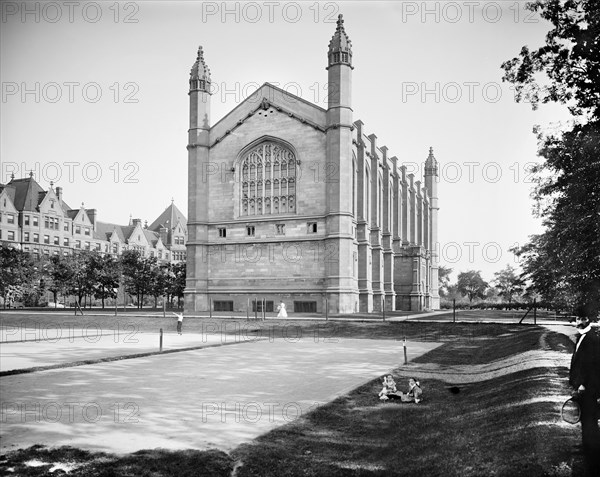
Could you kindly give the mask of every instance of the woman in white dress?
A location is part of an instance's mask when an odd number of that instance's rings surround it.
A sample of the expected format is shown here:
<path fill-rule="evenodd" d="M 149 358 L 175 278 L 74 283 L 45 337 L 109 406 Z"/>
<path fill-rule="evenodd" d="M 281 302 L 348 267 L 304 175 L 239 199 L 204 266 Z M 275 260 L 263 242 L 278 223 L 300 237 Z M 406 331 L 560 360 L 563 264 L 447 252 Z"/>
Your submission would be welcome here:
<path fill-rule="evenodd" d="M 288 317 L 285 304 L 281 301 L 277 308 L 278 312 L 277 318 L 286 318 Z"/>

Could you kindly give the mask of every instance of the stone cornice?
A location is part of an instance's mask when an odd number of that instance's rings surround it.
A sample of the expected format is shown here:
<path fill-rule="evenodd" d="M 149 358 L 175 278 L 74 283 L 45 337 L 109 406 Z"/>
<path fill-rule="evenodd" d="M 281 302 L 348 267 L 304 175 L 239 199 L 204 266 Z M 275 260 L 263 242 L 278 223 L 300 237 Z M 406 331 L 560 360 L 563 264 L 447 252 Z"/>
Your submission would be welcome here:
<path fill-rule="evenodd" d="M 352 131 L 354 130 L 354 126 L 351 124 L 335 123 L 330 125 L 325 128 L 325 131 L 327 131 L 331 129 L 345 128 L 349 128 L 351 132 Z"/>

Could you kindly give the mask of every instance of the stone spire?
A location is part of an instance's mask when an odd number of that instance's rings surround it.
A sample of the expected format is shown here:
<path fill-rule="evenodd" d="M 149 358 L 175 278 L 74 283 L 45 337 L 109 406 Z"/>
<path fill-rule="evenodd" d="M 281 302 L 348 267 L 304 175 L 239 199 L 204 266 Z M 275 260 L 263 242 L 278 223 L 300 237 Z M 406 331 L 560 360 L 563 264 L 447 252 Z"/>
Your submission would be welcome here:
<path fill-rule="evenodd" d="M 438 163 L 434 156 L 432 147 L 430 147 L 428 156 L 425 163 L 425 175 L 433 175 L 437 176 L 438 174 Z"/>
<path fill-rule="evenodd" d="M 338 16 L 336 31 L 329 44 L 328 57 L 328 67 L 337 64 L 344 64 L 352 67 L 352 59 L 351 42 L 345 31 L 343 24 L 344 22 L 342 14 Z"/>
<path fill-rule="evenodd" d="M 200 46 L 198 50 L 196 61 L 193 66 L 190 73 L 190 91 L 198 90 L 211 94 L 210 87 L 211 83 L 210 74 L 210 70 L 206 64 L 204 59 L 202 46 Z"/>

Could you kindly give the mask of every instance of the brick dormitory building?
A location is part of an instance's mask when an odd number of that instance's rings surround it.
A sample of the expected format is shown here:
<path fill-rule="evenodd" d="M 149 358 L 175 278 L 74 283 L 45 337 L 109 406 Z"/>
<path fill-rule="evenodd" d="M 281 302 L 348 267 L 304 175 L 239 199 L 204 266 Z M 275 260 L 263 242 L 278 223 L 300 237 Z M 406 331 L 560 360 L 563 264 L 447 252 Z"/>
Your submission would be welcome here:
<path fill-rule="evenodd" d="M 138 250 L 144 257 L 156 257 L 160 263 L 169 263 L 186 262 L 187 223 L 186 218 L 172 202 L 150 225 L 145 224 L 139 219 L 130 219 L 128 225 L 121 225 L 99 221 L 96 209 L 86 209 L 82 203 L 80 208 L 73 209 L 64 201 L 62 188 L 51 184 L 48 190 L 44 190 L 36 181 L 31 173 L 28 178 L 15 179 L 14 175 L 6 185 L 0 184 L 0 245 L 11 246 L 32 254 L 36 261 L 58 255 L 66 256 L 77 250 L 94 250 L 104 254 L 119 255 L 126 250 Z"/>

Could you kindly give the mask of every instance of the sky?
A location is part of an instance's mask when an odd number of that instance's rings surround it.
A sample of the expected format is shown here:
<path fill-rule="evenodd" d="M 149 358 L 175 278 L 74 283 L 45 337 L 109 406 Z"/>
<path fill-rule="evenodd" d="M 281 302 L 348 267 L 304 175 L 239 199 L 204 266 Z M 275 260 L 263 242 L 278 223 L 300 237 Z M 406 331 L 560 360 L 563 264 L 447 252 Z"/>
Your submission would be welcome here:
<path fill-rule="evenodd" d="M 538 162 L 534 124 L 550 129 L 569 119 L 565 107 L 545 104 L 533 112 L 529 103 L 516 103 L 511 85 L 502 82 L 501 64 L 517 55 L 525 44 L 532 49 L 541 46 L 549 25 L 535 14 L 524 9 L 522 1 L 404 2 L 207 2 L 191 1 L 85 2 L 1 2 L 0 67 L 2 94 L 0 117 L 0 183 L 29 175 L 30 170 L 42 187 L 62 186 L 64 200 L 72 207 L 96 208 L 100 221 L 127 224 L 130 217 L 153 221 L 173 201 L 187 217 L 187 130 L 189 126 L 188 79 L 198 48 L 202 44 L 213 82 L 211 124 L 216 123 L 266 81 L 326 108 L 327 46 L 335 30 L 338 13 L 342 14 L 353 52 L 352 102 L 355 120 L 362 119 L 367 135 L 372 133 L 418 178 L 431 146 L 439 163 L 439 263 L 453 269 L 453 280 L 460 271 L 479 270 L 488 282 L 506 265 L 519 266 L 509 247 L 526 243 L 528 236 L 542 231 L 541 220 L 533 216 L 531 164 Z"/>

